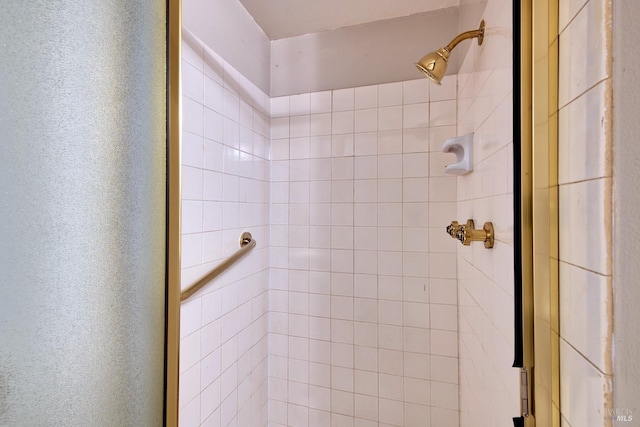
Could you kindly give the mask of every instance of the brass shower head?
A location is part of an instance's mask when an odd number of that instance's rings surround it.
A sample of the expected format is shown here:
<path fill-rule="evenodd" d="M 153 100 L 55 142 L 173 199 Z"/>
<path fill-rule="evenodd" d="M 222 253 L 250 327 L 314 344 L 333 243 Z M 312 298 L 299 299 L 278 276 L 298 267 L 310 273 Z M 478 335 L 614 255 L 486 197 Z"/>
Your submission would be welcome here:
<path fill-rule="evenodd" d="M 462 33 L 456 37 L 446 46 L 423 56 L 419 62 L 415 64 L 416 66 L 424 75 L 435 83 L 439 85 L 446 72 L 448 64 L 448 60 L 451 52 L 461 41 L 471 38 L 478 38 L 478 43 L 480 46 L 483 42 L 485 23 L 482 19 L 479 29 Z"/>

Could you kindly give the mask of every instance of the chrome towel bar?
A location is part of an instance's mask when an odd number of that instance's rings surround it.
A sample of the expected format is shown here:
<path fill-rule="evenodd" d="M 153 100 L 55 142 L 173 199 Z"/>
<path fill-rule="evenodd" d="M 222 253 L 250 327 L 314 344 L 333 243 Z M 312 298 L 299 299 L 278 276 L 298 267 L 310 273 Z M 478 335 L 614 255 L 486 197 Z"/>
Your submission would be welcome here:
<path fill-rule="evenodd" d="M 223 272 L 256 246 L 256 242 L 250 233 L 245 231 L 241 235 L 239 240 L 240 248 L 234 253 L 211 270 L 211 271 L 204 275 L 191 285 L 181 292 L 181 302 L 187 299 Z"/>

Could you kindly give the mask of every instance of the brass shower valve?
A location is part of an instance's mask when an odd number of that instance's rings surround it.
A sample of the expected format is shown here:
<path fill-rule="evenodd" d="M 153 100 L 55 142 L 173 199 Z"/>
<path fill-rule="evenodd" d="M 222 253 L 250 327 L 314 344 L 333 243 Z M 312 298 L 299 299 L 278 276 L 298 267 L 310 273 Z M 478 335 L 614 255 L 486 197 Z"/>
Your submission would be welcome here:
<path fill-rule="evenodd" d="M 494 230 L 491 222 L 485 222 L 482 229 L 475 229 L 475 225 L 473 219 L 468 219 L 465 225 L 460 225 L 457 221 L 453 221 L 446 229 L 447 233 L 453 238 L 458 239 L 463 245 L 468 246 L 474 241 L 479 241 L 484 242 L 485 248 L 492 248 L 494 245 Z"/>

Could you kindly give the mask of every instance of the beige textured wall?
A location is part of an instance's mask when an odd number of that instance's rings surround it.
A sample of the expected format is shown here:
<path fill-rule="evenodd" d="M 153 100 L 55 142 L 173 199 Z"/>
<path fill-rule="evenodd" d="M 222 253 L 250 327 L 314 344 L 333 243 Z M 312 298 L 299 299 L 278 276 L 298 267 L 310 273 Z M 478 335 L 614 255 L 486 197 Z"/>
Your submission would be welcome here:
<path fill-rule="evenodd" d="M 613 91 L 614 121 L 613 136 L 614 164 L 613 253 L 614 257 L 613 268 L 615 331 L 614 389 L 613 408 L 633 409 L 635 419 L 640 416 L 640 381 L 640 340 L 638 340 L 637 327 L 640 323 L 640 289 L 637 285 L 640 274 L 640 265 L 637 261 L 640 257 L 640 228 L 635 227 L 640 206 L 640 181 L 637 170 L 640 159 L 640 145 L 637 140 L 640 133 L 640 123 L 637 119 L 637 113 L 640 109 L 640 58 L 635 51 L 640 43 L 640 32 L 637 25 L 637 18 L 640 14 L 640 3 L 634 0 L 617 0 L 613 8 L 613 53 L 615 60 L 613 64 Z"/>
<path fill-rule="evenodd" d="M 559 108 L 558 127 L 559 241 L 560 389 L 561 414 L 566 425 L 586 427 L 611 425 L 611 418 L 605 411 L 611 408 L 612 386 L 612 272 L 612 161 L 611 0 L 561 1 L 559 11 Z"/>

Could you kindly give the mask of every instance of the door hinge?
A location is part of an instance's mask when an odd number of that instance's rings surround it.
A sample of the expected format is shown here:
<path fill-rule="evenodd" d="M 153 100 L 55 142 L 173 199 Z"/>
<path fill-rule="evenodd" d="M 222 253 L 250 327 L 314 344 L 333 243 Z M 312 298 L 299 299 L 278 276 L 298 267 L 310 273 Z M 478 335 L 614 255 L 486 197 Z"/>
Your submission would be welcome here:
<path fill-rule="evenodd" d="M 524 367 L 520 369 L 520 393 L 521 415 L 524 417 L 528 417 L 530 414 L 530 405 L 531 401 L 530 396 L 530 387 L 529 374 L 528 369 Z"/>

